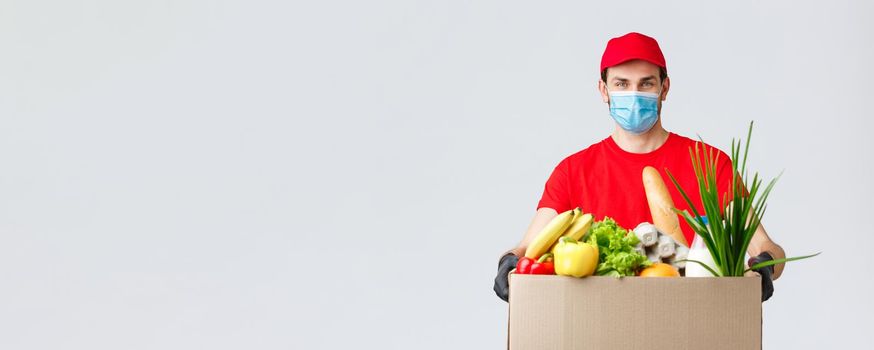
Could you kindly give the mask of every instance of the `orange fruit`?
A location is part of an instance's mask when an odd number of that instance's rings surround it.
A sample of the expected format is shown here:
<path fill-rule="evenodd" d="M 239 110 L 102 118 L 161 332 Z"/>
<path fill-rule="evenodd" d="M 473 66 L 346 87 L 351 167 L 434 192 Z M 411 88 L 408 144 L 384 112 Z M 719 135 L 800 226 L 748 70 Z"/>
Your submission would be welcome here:
<path fill-rule="evenodd" d="M 681 277 L 677 269 L 670 265 L 665 263 L 655 263 L 652 265 L 642 270 L 639 275 L 641 277 Z"/>

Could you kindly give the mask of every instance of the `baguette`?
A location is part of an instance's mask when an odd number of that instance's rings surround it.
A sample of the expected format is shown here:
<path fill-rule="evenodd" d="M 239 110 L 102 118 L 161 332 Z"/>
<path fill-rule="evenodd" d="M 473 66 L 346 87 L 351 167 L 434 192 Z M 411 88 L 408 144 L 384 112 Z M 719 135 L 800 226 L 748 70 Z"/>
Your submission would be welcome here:
<path fill-rule="evenodd" d="M 673 211 L 675 207 L 667 188 L 662 178 L 657 170 L 650 166 L 643 168 L 642 177 L 648 203 L 651 213 L 653 223 L 659 231 L 671 237 L 678 243 L 686 247 L 689 246 L 684 236 L 680 227 L 678 215 Z"/>

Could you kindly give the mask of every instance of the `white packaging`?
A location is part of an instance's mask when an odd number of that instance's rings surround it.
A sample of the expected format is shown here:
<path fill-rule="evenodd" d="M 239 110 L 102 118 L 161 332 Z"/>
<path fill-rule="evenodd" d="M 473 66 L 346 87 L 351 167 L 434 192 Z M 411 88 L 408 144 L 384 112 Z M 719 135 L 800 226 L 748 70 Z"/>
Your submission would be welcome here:
<path fill-rule="evenodd" d="M 658 232 L 655 226 L 649 223 L 645 222 L 638 225 L 633 231 L 645 247 L 649 247 L 657 243 L 658 239 Z"/>
<path fill-rule="evenodd" d="M 677 243 L 676 245 L 675 241 L 672 238 L 666 235 L 660 235 L 658 238 L 658 242 L 655 250 L 659 255 L 660 257 L 665 258 L 669 257 L 675 253 Z"/>
<path fill-rule="evenodd" d="M 689 260 L 695 260 L 705 264 L 715 271 L 718 271 L 710 252 L 704 243 L 704 241 L 696 234 L 688 253 L 687 258 Z M 716 277 L 709 271 L 698 263 L 689 261 L 686 265 L 685 270 L 685 277 Z"/>
<path fill-rule="evenodd" d="M 689 248 L 682 245 L 677 245 L 676 249 L 675 254 L 668 259 L 669 263 L 678 269 L 686 268 L 686 262 L 682 261 L 678 262 L 678 260 L 683 260 L 688 258 Z"/>

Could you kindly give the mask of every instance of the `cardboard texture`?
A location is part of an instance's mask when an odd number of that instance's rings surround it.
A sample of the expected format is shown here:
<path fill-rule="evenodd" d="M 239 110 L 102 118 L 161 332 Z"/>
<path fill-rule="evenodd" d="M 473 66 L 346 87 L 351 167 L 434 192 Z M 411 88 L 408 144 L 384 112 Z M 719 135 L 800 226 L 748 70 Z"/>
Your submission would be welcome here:
<path fill-rule="evenodd" d="M 620 278 L 591 276 L 582 279 L 560 276 L 510 274 L 509 326 L 508 347 L 512 350 L 539 349 L 719 349 L 746 350 L 761 349 L 761 332 L 762 326 L 760 277 L 692 278 L 650 278 L 632 277 Z"/>

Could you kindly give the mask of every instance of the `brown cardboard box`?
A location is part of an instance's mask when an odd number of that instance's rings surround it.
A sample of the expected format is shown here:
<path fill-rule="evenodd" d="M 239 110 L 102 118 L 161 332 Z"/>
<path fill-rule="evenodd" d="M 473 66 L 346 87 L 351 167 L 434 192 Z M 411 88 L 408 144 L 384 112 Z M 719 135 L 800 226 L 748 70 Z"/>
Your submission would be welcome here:
<path fill-rule="evenodd" d="M 548 275 L 528 275 L 510 274 L 509 326 L 508 346 L 510 350 L 547 349 L 721 349 L 743 350 L 761 349 L 761 290 L 759 277 L 691 278 L 649 278 L 633 277 L 619 278 L 594 276 L 582 278 Z"/>

